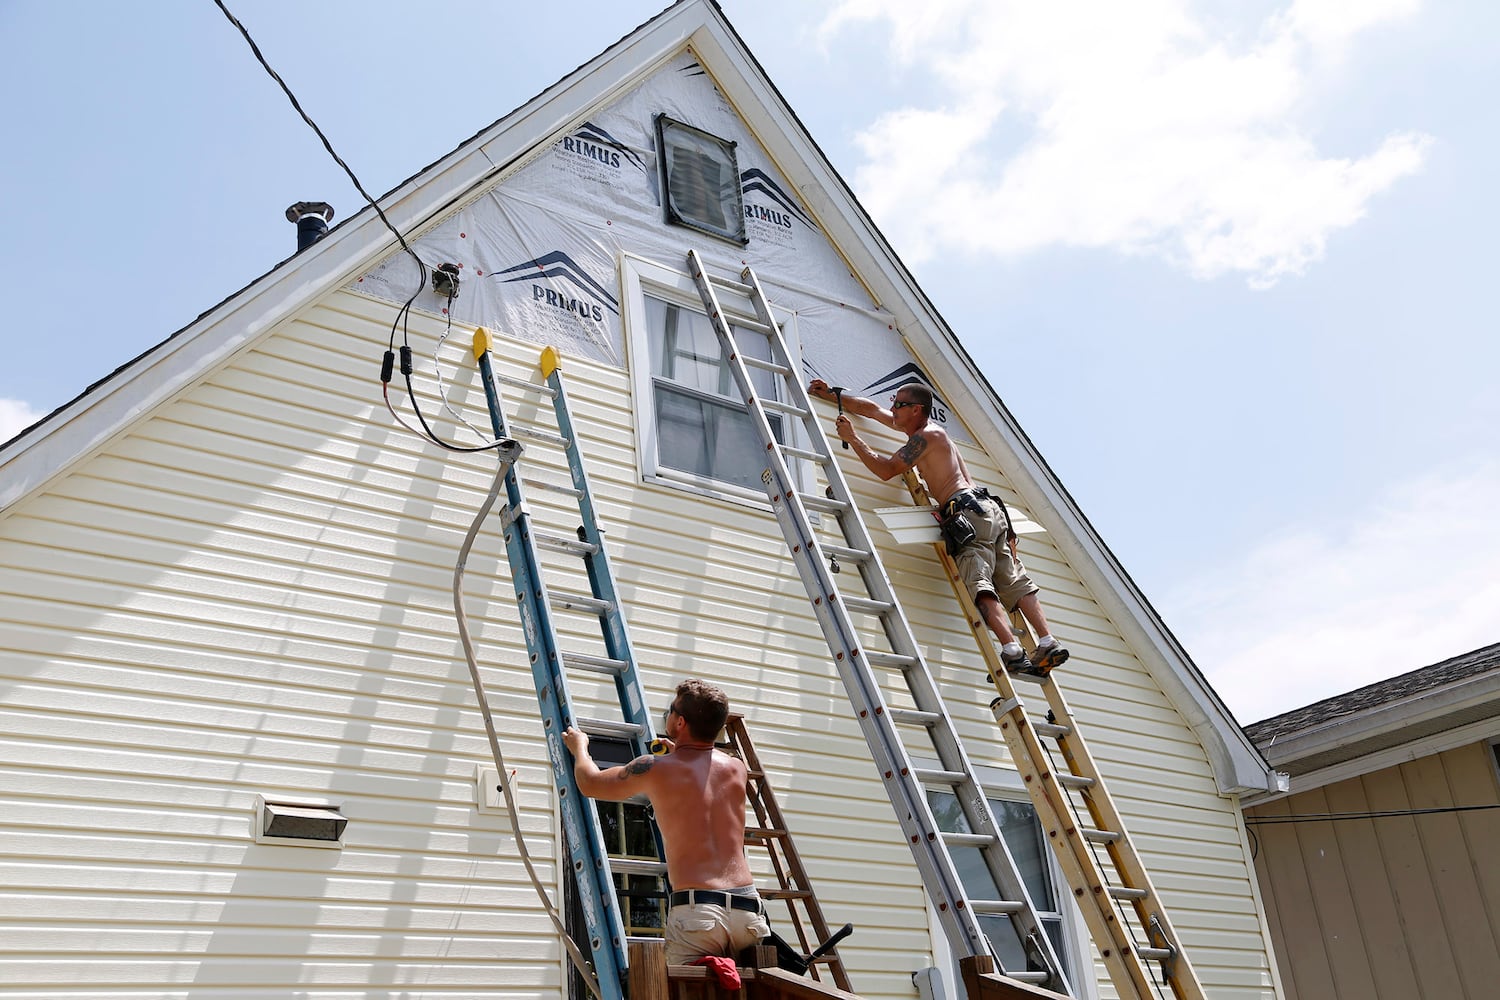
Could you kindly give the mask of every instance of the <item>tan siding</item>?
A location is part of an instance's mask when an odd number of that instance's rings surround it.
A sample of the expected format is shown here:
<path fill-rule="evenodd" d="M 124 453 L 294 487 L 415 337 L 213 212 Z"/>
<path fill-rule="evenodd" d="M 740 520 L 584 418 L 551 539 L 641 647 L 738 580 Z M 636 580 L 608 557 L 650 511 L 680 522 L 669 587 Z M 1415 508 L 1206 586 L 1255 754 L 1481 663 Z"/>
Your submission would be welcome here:
<path fill-rule="evenodd" d="M 1452 811 L 1453 806 L 1494 805 L 1500 798 L 1486 745 L 1473 744 L 1295 795 L 1248 811 L 1249 818 L 1397 812 L 1369 818 L 1254 826 L 1261 848 L 1256 862 L 1289 997 L 1295 1000 L 1351 1000 L 1372 997 L 1388 1000 L 1490 997 L 1500 976 L 1500 928 L 1494 891 L 1500 870 L 1492 845 L 1500 841 L 1500 810 Z"/>

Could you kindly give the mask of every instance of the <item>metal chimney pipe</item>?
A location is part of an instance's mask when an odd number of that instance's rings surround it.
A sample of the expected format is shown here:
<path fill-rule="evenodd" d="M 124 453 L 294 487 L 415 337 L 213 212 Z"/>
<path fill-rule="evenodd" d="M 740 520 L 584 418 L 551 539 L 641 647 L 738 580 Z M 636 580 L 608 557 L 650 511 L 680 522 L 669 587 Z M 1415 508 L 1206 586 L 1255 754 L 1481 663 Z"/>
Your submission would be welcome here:
<path fill-rule="evenodd" d="M 334 210 L 328 203 L 303 201 L 292 204 L 286 211 L 286 218 L 297 225 L 297 251 L 300 252 L 319 240 L 329 231 L 329 224 L 334 216 Z"/>

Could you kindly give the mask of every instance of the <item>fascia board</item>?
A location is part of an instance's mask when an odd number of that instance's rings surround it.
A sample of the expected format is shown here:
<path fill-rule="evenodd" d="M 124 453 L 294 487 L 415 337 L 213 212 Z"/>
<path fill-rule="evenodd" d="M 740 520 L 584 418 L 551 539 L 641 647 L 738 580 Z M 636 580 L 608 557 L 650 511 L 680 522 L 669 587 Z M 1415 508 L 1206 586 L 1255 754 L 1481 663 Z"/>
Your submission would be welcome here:
<path fill-rule="evenodd" d="M 989 426 L 974 428 L 999 454 L 1036 515 L 1169 699 L 1197 735 L 1209 756 L 1220 794 L 1262 793 L 1278 788 L 1280 780 L 1193 665 L 1081 513 L 952 332 L 847 187 L 732 31 L 702 30 L 691 40 L 696 52 L 805 201 L 828 237 L 852 265 L 879 305 L 894 316 L 896 325 L 948 396 L 969 419 L 982 417 Z"/>
<path fill-rule="evenodd" d="M 41 489 L 151 411 L 258 340 L 263 335 L 399 247 L 376 213 L 367 205 L 319 242 L 289 258 L 121 369 L 98 386 L 59 409 L 40 426 L 0 449 L 0 518 L 19 501 Z M 410 237 L 480 188 L 516 168 L 521 160 L 611 94 L 630 85 L 681 48 L 706 19 L 702 3 L 679 3 L 397 188 L 381 198 L 382 209 L 397 229 Z"/>

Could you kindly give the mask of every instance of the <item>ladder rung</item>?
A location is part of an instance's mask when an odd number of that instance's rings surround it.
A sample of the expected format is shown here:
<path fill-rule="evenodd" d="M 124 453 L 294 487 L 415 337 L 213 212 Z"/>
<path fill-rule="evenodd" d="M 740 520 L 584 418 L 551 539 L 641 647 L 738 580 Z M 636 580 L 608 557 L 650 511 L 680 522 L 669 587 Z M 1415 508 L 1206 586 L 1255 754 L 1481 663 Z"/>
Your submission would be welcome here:
<path fill-rule="evenodd" d="M 763 898 L 771 900 L 802 899 L 810 899 L 814 894 L 807 890 L 758 888 L 758 894 Z"/>
<path fill-rule="evenodd" d="M 524 391 L 536 393 L 545 396 L 550 399 L 556 399 L 556 392 L 549 386 L 495 372 L 493 378 L 504 385 Z"/>
<path fill-rule="evenodd" d="M 1033 724 L 1032 728 L 1038 735 L 1056 739 L 1063 737 L 1070 733 L 1070 728 L 1066 726 L 1049 723 L 1038 722 Z"/>
<path fill-rule="evenodd" d="M 842 599 L 845 606 L 850 609 L 877 615 L 882 615 L 891 611 L 895 607 L 892 602 L 850 596 L 846 596 Z"/>
<path fill-rule="evenodd" d="M 520 438 L 527 438 L 537 441 L 550 444 L 563 449 L 567 449 L 570 443 L 566 437 L 554 432 L 517 424 L 507 429 L 512 432 L 512 436 Z"/>
<path fill-rule="evenodd" d="M 812 416 L 811 412 L 791 403 L 779 400 L 762 398 L 761 403 L 763 408 L 804 419 Z"/>
<path fill-rule="evenodd" d="M 1119 833 L 1106 830 L 1087 828 L 1082 828 L 1081 832 L 1084 838 L 1092 843 L 1107 845 L 1119 839 Z"/>
<path fill-rule="evenodd" d="M 823 463 L 828 460 L 823 454 L 803 449 L 787 446 L 783 446 L 779 449 L 784 455 L 794 458 L 817 463 Z"/>
<path fill-rule="evenodd" d="M 931 769 L 913 768 L 912 774 L 921 782 L 931 784 L 941 784 L 956 786 L 968 780 L 968 775 L 962 772 Z"/>
<path fill-rule="evenodd" d="M 785 829 L 761 828 L 746 828 L 746 834 L 747 838 L 763 839 L 782 839 L 786 838 L 788 834 Z"/>
<path fill-rule="evenodd" d="M 616 659 L 588 654 L 563 652 L 562 657 L 565 666 L 586 671 L 617 676 L 625 672 L 629 665 L 626 660 Z"/>
<path fill-rule="evenodd" d="M 728 278 L 713 275 L 704 270 L 703 274 L 712 284 L 746 297 L 750 297 L 754 290 L 750 285 Z"/>
<path fill-rule="evenodd" d="M 1025 905 L 1020 901 L 971 899 L 968 904 L 975 913 L 997 914 L 1007 914 L 1021 912 Z"/>
<path fill-rule="evenodd" d="M 1144 889 L 1121 886 L 1111 886 L 1108 891 L 1112 897 L 1119 900 L 1139 900 L 1146 899 L 1149 895 L 1148 891 Z"/>
<path fill-rule="evenodd" d="M 586 719 L 579 717 L 575 717 L 574 723 L 579 730 L 592 736 L 597 736 L 630 739 L 644 734 L 643 727 L 632 723 L 621 721 Z"/>
<path fill-rule="evenodd" d="M 942 716 L 936 712 L 896 708 L 890 709 L 888 713 L 893 720 L 900 723 L 930 727 L 935 725 L 941 720 Z"/>
<path fill-rule="evenodd" d="M 533 540 L 538 546 L 579 556 L 591 555 L 597 552 L 599 547 L 592 543 L 584 542 L 574 538 L 533 531 L 532 536 Z"/>
<path fill-rule="evenodd" d="M 892 653 L 872 652 L 866 651 L 864 655 L 867 663 L 877 666 L 907 669 L 914 667 L 917 663 L 917 658 L 911 655 Z"/>
<path fill-rule="evenodd" d="M 1171 949 L 1150 947 L 1136 948 L 1137 955 L 1141 958 L 1150 961 L 1165 961 L 1175 957 L 1175 951 Z"/>
<path fill-rule="evenodd" d="M 944 843 L 952 847 L 987 847 L 995 843 L 995 837 L 983 834 L 966 833 L 942 833 Z"/>
<path fill-rule="evenodd" d="M 522 478 L 522 484 L 529 490 L 536 490 L 563 494 L 576 499 L 582 499 L 582 491 L 574 487 L 557 484 L 544 480 L 528 478 Z"/>
<path fill-rule="evenodd" d="M 639 859 L 631 859 L 611 857 L 609 861 L 612 873 L 640 874 L 651 875 L 666 875 L 666 866 L 664 862 Z"/>
<path fill-rule="evenodd" d="M 550 602 L 553 607 L 564 610 L 591 612 L 602 616 L 614 611 L 614 604 L 601 599 L 576 593 L 553 590 L 550 594 Z"/>
<path fill-rule="evenodd" d="M 1095 779 L 1084 776 L 1069 774 L 1056 774 L 1056 780 L 1064 787 L 1081 790 L 1085 790 L 1091 788 L 1097 783 Z"/>
<path fill-rule="evenodd" d="M 790 377 L 792 371 L 787 367 L 773 362 L 752 357 L 741 353 L 738 358 L 748 367 L 770 372 L 783 377 Z"/>
<path fill-rule="evenodd" d="M 836 557 L 841 561 L 853 564 L 859 564 L 869 560 L 871 553 L 867 551 L 834 544 L 823 544 L 822 549 L 825 554 Z"/>
<path fill-rule="evenodd" d="M 810 494 L 799 494 L 804 506 L 810 510 L 836 514 L 843 513 L 850 508 L 849 502 Z"/>

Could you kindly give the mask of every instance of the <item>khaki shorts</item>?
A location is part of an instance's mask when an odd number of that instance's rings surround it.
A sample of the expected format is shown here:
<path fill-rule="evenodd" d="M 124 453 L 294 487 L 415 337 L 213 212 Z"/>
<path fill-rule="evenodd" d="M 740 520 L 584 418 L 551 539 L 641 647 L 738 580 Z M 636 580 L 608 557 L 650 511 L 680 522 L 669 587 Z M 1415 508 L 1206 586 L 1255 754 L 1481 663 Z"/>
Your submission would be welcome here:
<path fill-rule="evenodd" d="M 664 932 L 667 965 L 684 965 L 704 956 L 737 957 L 742 950 L 758 943 L 771 932 L 765 914 L 706 903 L 673 906 L 669 911 Z"/>
<path fill-rule="evenodd" d="M 957 513 L 974 528 L 975 538 L 963 547 L 955 557 L 960 578 L 977 604 L 982 595 L 988 594 L 996 597 L 1007 612 L 1014 610 L 1021 599 L 1040 590 L 1026 573 L 1019 560 L 1013 557 L 1006 539 L 1009 523 L 999 504 L 992 498 L 978 500 L 983 511 L 964 506 Z"/>

